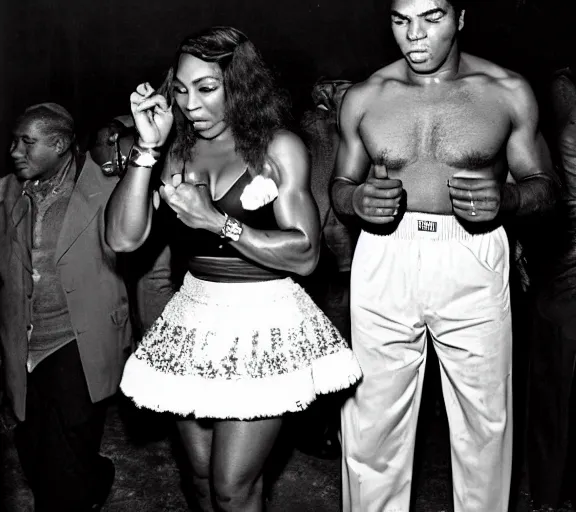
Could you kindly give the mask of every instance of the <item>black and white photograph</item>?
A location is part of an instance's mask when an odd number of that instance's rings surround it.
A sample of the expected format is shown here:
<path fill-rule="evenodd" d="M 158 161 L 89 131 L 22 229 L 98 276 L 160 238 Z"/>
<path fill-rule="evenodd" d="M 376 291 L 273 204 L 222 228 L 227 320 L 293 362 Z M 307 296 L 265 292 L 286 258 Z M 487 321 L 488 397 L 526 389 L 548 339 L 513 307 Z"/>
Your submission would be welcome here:
<path fill-rule="evenodd" d="M 0 9 L 0 512 L 576 512 L 576 13 L 570 0 L 3 0 Z"/>

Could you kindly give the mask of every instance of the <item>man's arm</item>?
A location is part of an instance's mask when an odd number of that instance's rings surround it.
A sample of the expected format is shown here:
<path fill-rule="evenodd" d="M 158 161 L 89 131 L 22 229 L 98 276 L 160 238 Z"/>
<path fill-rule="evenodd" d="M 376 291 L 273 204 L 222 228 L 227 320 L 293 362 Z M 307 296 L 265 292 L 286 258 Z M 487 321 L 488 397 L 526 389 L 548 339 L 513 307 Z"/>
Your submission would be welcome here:
<path fill-rule="evenodd" d="M 548 212 L 553 208 L 558 187 L 557 180 L 553 171 L 549 150 L 538 126 L 539 121 L 538 106 L 531 88 L 524 79 L 516 78 L 510 88 L 510 93 L 512 112 L 512 126 L 506 149 L 508 165 L 515 184 L 507 183 L 503 186 L 500 211 L 504 213 L 520 216 L 536 213 L 541 214 Z"/>
<path fill-rule="evenodd" d="M 362 116 L 362 100 L 364 96 L 364 84 L 350 87 L 343 99 L 338 122 L 340 128 L 341 136 L 336 159 L 336 168 L 331 184 L 331 199 L 335 211 L 343 220 L 349 222 L 357 217 L 353 205 L 353 196 L 356 189 L 366 178 L 370 164 L 370 158 L 366 151 L 358 130 Z"/>
<path fill-rule="evenodd" d="M 360 123 L 364 114 L 370 92 L 369 88 L 374 87 L 369 81 L 359 86 L 355 86 L 348 91 L 341 109 L 340 124 L 342 135 L 336 161 L 336 169 L 331 188 L 331 196 L 334 208 L 344 223 L 360 220 L 373 224 L 386 224 L 392 222 L 398 213 L 403 192 L 401 179 L 389 179 L 386 167 L 382 165 L 371 165 L 371 159 L 365 148 L 359 129 Z"/>

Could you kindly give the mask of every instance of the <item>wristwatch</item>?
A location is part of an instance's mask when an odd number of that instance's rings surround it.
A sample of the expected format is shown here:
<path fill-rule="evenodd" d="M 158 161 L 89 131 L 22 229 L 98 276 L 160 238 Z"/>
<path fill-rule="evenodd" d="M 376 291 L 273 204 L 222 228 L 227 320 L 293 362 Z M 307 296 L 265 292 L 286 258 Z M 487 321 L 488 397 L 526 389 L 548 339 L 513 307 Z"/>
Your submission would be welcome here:
<path fill-rule="evenodd" d="M 131 149 L 129 154 L 128 161 L 128 165 L 139 167 L 152 168 L 157 161 L 159 156 L 159 152 L 155 150 L 141 147 L 136 144 L 134 144 Z"/>
<path fill-rule="evenodd" d="M 243 230 L 243 224 L 238 220 L 225 214 L 225 222 L 220 233 L 220 237 L 232 241 L 238 241 L 240 237 Z"/>

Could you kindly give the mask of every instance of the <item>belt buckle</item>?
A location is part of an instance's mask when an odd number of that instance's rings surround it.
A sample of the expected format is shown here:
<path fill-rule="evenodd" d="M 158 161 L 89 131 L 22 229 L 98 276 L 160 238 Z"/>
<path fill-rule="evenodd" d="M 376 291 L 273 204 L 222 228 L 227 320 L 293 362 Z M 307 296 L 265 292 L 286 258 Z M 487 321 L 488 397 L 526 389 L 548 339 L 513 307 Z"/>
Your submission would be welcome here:
<path fill-rule="evenodd" d="M 437 233 L 437 223 L 436 221 L 424 220 L 417 220 L 417 227 L 418 231 L 433 233 Z"/>

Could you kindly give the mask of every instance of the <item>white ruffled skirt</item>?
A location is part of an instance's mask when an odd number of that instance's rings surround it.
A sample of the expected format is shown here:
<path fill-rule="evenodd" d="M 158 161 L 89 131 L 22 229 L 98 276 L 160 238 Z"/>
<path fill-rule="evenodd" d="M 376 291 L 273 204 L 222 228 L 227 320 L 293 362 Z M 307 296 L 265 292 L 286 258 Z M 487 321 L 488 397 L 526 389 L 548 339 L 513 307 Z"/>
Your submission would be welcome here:
<path fill-rule="evenodd" d="M 202 418 L 250 419 L 276 416 L 305 409 L 318 395 L 348 388 L 361 379 L 361 371 L 355 356 L 337 330 L 301 287 L 289 278 L 262 282 L 228 283 L 199 280 L 188 273 L 181 288 L 168 303 L 162 314 L 147 332 L 138 348 L 127 362 L 120 387 L 122 391 L 140 407 Z"/>

